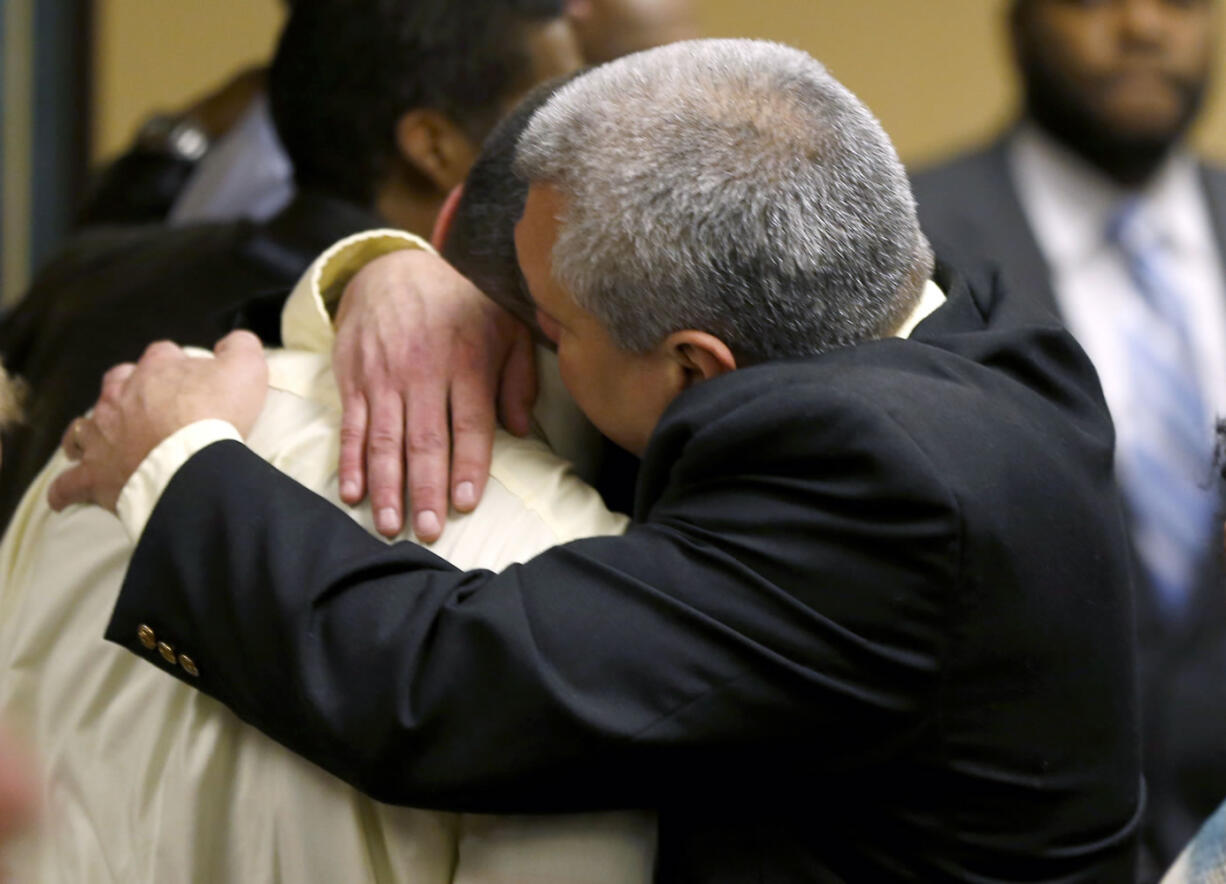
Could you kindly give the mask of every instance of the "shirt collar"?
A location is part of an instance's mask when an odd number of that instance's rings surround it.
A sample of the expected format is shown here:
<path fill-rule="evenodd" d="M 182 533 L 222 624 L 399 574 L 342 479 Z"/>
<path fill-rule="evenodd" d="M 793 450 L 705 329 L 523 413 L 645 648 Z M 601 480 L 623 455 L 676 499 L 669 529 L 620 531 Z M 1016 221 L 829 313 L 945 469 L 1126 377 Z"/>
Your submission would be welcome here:
<path fill-rule="evenodd" d="M 1143 203 L 1151 221 L 1159 231 L 1166 244 L 1178 254 L 1188 255 L 1197 253 L 1216 256 L 1216 250 L 1209 232 L 1212 228 L 1204 207 L 1204 196 L 1199 167 L 1194 158 L 1186 153 L 1178 153 L 1169 160 L 1152 183 L 1142 194 Z"/>
<path fill-rule="evenodd" d="M 1132 189 L 1121 186 L 1030 122 L 1021 124 L 1009 144 L 1009 157 L 1021 200 L 1047 260 L 1057 272 L 1081 267 L 1088 258 L 1107 245 L 1107 231 L 1114 214 L 1129 200 L 1136 201 L 1147 224 L 1160 233 L 1164 244 L 1180 252 L 1208 247 L 1194 210 L 1201 197 L 1197 163 L 1186 151 L 1174 151 L 1159 170 L 1142 188 Z"/>
<path fill-rule="evenodd" d="M 905 339 L 910 337 L 916 326 L 946 302 L 947 296 L 935 281 L 929 279 L 924 288 L 919 302 L 908 317 L 894 334 L 893 337 Z"/>

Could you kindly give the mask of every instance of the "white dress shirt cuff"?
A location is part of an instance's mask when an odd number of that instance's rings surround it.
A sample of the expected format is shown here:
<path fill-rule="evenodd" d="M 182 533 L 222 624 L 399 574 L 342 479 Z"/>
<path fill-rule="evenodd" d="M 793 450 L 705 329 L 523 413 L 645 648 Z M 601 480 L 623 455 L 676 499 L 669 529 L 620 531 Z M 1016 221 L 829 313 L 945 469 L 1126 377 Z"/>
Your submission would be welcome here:
<path fill-rule="evenodd" d="M 147 455 L 124 486 L 117 501 L 117 515 L 134 544 L 140 537 L 160 497 L 177 471 L 196 453 L 215 442 L 226 440 L 242 441 L 242 436 L 231 423 L 219 419 L 206 419 L 187 425 L 162 441 Z"/>

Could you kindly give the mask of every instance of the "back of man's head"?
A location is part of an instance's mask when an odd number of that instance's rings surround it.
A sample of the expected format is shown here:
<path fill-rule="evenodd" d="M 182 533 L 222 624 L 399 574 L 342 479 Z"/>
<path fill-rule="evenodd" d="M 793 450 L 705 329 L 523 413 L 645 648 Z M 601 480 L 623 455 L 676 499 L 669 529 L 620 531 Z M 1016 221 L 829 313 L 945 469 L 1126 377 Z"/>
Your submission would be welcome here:
<path fill-rule="evenodd" d="M 742 363 L 809 355 L 891 333 L 912 310 L 932 269 L 931 251 L 920 230 L 906 175 L 889 139 L 867 109 L 806 53 L 777 44 L 744 39 L 681 42 L 633 55 L 600 67 L 564 87 L 535 115 L 521 140 L 515 169 L 530 182 L 551 185 L 564 197 L 564 215 L 552 257 L 553 277 L 605 327 L 618 347 L 642 353 L 680 329 L 698 329 L 718 336 Z"/>
<path fill-rule="evenodd" d="M 304 0 L 295 3 L 279 43 L 269 76 L 269 98 L 278 133 L 294 165 L 296 181 L 301 188 L 318 190 L 364 205 L 371 205 L 381 182 L 389 176 L 398 157 L 397 122 L 412 109 L 430 109 L 459 125 L 476 144 L 499 118 L 509 102 L 536 80 L 530 43 L 535 28 L 561 18 L 560 0 Z"/>
<path fill-rule="evenodd" d="M 523 211 L 529 185 L 512 172 L 519 139 L 535 112 L 564 85 L 574 79 L 577 73 L 541 84 L 529 93 L 512 112 L 498 124 L 483 143 L 481 153 L 471 169 L 440 248 L 443 256 L 490 298 L 532 328 L 539 344 L 550 345 L 536 326 L 535 309 L 518 264 L 514 239 L 515 225 Z"/>

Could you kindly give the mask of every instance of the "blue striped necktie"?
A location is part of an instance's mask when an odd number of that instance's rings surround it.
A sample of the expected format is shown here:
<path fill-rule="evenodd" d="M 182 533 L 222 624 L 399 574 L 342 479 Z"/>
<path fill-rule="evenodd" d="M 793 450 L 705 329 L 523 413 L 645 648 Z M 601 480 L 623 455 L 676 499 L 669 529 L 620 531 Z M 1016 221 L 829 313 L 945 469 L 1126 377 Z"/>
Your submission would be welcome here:
<path fill-rule="evenodd" d="M 1161 884 L 1226 884 L 1226 802 L 1206 822 L 1182 855 L 1176 865 Z"/>
<path fill-rule="evenodd" d="M 1214 529 L 1216 502 L 1212 484 L 1213 440 L 1210 417 L 1197 373 L 1188 312 L 1166 272 L 1167 251 L 1160 239 L 1146 226 L 1135 201 L 1128 202 L 1114 215 L 1107 234 L 1110 242 L 1119 250 L 1131 279 L 1146 308 L 1147 321 L 1129 330 L 1125 341 L 1130 367 L 1130 380 L 1138 417 L 1121 440 L 1118 466 L 1121 483 L 1133 517 L 1133 539 L 1143 567 L 1164 611 L 1174 618 L 1184 612 L 1217 533 Z"/>

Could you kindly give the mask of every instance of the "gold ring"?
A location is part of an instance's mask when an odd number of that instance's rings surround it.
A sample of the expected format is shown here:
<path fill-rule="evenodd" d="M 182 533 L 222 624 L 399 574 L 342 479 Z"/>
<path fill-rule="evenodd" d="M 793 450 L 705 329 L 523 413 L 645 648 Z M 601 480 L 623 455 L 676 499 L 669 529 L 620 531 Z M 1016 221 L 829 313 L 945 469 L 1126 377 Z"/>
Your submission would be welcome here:
<path fill-rule="evenodd" d="M 77 452 L 83 454 L 84 448 L 81 438 L 82 426 L 83 418 L 78 418 L 73 421 L 72 440 L 73 444 Z"/>

